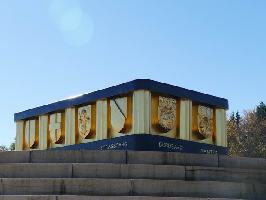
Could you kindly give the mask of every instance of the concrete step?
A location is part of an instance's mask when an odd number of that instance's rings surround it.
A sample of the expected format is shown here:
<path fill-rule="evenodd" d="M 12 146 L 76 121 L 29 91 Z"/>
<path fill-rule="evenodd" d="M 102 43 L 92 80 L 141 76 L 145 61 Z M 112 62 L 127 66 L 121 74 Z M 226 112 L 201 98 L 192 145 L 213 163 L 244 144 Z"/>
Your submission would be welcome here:
<path fill-rule="evenodd" d="M 209 167 L 166 165 L 131 164 L 122 164 L 100 163 L 76 163 L 72 164 L 68 163 L 18 163 L 14 164 L 0 164 L 0 178 L 108 178 L 131 179 L 150 179 L 173 180 L 214 181 L 244 182 L 251 183 L 266 183 L 266 170 L 258 170 L 242 169 Z"/>
<path fill-rule="evenodd" d="M 245 169 L 227 168 L 201 167 L 203 166 L 187 166 L 185 167 L 186 179 L 184 180 L 197 181 L 221 181 L 236 182 L 255 183 L 262 183 L 266 184 L 266 170 Z"/>
<path fill-rule="evenodd" d="M 4 152 L 0 152 L 0 163 L 126 163 L 126 151 L 93 151 L 87 150 L 73 151 L 65 150 L 67 151 L 45 150 L 43 151 L 24 151 Z"/>
<path fill-rule="evenodd" d="M 228 168 L 226 167 L 233 168 L 240 168 L 257 169 L 266 169 L 266 159 L 260 158 L 239 157 L 224 156 L 220 155 L 219 158 L 219 167 L 223 167 Z"/>
<path fill-rule="evenodd" d="M 136 197 L 132 196 L 125 196 L 121 197 L 115 196 L 108 196 L 110 197 L 104 196 L 69 196 L 65 195 L 55 196 L 51 196 L 47 195 L 47 196 L 42 195 L 42 196 L 33 195 L 29 195 L 19 196 L 15 195 L 11 196 L 4 195 L 0 196 L 0 200 L 230 200 L 227 198 L 228 199 L 222 198 L 203 198 L 183 197 L 150 197 L 144 196 L 146 197 L 140 196 Z M 239 199 L 229 199 L 232 200 L 241 200 Z"/>
<path fill-rule="evenodd" d="M 197 166 L 219 167 L 230 168 L 262 169 L 266 169 L 266 159 L 252 158 L 231 157 L 227 156 L 210 155 L 202 154 L 187 154 L 170 152 L 132 151 L 100 151 L 82 150 L 78 151 L 62 150 L 50 150 L 46 151 L 33 151 L 11 152 L 0 152 L 0 163 L 102 163 L 139 164 L 172 165 Z"/>
<path fill-rule="evenodd" d="M 260 184 L 236 183 L 230 182 L 199 181 L 188 181 L 166 180 L 136 179 L 86 179 L 84 178 L 80 179 L 74 178 L 62 179 L 48 178 L 44 179 L 36 178 L 35 179 L 31 178 L 21 179 L 22 178 L 6 179 L 0 179 L 0 194 L 3 195 L 81 195 L 98 196 L 96 195 L 105 196 L 146 196 L 169 197 L 191 197 L 214 198 L 232 198 L 255 199 L 265 199 L 266 191 L 266 184 Z"/>
<path fill-rule="evenodd" d="M 166 153 L 164 152 L 154 152 L 148 151 L 144 152 L 140 151 L 127 151 L 127 163 L 138 164 L 163 164 L 174 165 L 197 166 L 219 167 L 228 168 L 251 169 L 266 169 L 266 159 L 260 158 L 234 157 L 221 155 L 194 154 L 175 153 L 171 152 Z"/>

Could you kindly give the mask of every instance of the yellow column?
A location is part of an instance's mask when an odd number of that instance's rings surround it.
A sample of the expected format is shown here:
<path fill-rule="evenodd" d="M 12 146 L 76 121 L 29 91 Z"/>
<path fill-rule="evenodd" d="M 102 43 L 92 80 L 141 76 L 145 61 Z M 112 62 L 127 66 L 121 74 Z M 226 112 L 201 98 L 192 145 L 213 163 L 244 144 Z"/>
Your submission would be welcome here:
<path fill-rule="evenodd" d="M 149 134 L 150 132 L 150 127 L 151 107 L 151 93 L 148 91 L 144 90 L 140 90 L 138 91 L 134 91 L 133 96 L 133 126 L 132 133 L 135 134 L 145 134 L 143 133 Z"/>
<path fill-rule="evenodd" d="M 216 109 L 216 141 L 216 145 L 221 146 L 227 147 L 227 137 L 226 120 L 226 111 L 223 109 Z"/>
<path fill-rule="evenodd" d="M 107 119 L 108 115 L 107 114 L 107 100 L 100 100 L 96 102 L 96 140 L 108 139 L 107 138 L 107 128 L 108 130 Z"/>
<path fill-rule="evenodd" d="M 77 135 L 76 126 L 76 119 L 75 121 L 76 112 L 75 108 L 69 108 L 65 110 L 65 145 L 71 145 L 76 144 L 76 133 Z"/>
<path fill-rule="evenodd" d="M 40 150 L 44 150 L 48 148 L 48 116 L 44 115 L 39 117 L 39 148 Z"/>
<path fill-rule="evenodd" d="M 181 100 L 180 105 L 180 139 L 186 140 L 190 140 L 191 139 L 192 129 L 192 101 L 188 100 Z"/>
<path fill-rule="evenodd" d="M 22 151 L 23 149 L 23 137 L 24 121 L 17 121 L 16 124 L 16 139 L 15 150 L 18 151 Z"/>

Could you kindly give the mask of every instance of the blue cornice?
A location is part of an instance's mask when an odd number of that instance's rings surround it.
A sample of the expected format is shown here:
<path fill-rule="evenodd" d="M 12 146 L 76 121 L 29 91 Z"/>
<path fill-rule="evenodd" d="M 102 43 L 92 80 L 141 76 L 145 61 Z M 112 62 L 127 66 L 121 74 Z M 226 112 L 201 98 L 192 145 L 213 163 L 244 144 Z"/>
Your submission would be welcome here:
<path fill-rule="evenodd" d="M 50 104 L 31 109 L 21 112 L 14 114 L 14 120 L 17 121 L 38 116 L 41 115 L 50 113 L 72 107 L 87 104 L 94 102 L 99 99 L 108 98 L 116 96 L 123 95 L 136 90 L 148 90 L 152 92 L 171 96 L 177 98 L 191 99 L 194 102 L 202 103 L 200 104 L 208 105 L 219 108 L 228 109 L 228 100 L 223 98 L 216 97 L 211 95 L 205 94 L 191 90 L 185 89 L 180 87 L 167 84 L 147 79 L 137 79 L 132 81 L 115 86 L 100 90 L 71 99 L 67 99 Z"/>

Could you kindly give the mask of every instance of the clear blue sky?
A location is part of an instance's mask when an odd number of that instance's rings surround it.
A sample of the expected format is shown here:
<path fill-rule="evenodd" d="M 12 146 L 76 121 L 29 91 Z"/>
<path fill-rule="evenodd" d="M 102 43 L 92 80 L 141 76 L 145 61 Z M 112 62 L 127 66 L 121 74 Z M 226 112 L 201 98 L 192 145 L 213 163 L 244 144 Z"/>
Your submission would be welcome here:
<path fill-rule="evenodd" d="M 13 120 L 13 113 L 62 99 L 70 96 L 89 92 L 138 78 L 148 78 L 211 94 L 229 99 L 230 111 L 254 108 L 261 101 L 266 101 L 266 1 L 261 0 L 200 0 L 93 0 L 61 1 L 47 0 L 43 1 L 29 0 L 1 0 L 0 5 L 0 67 L 1 71 L 0 86 L 1 91 L 0 144 L 9 145 L 15 136 L 15 126 Z"/>

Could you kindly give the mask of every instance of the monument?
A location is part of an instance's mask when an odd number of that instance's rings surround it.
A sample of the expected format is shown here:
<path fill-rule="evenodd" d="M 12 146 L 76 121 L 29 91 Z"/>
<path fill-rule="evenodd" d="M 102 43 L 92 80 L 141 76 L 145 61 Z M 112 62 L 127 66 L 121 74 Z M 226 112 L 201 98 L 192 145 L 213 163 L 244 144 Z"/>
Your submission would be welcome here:
<path fill-rule="evenodd" d="M 138 79 L 133 81 L 73 98 L 27 110 L 14 115 L 14 119 L 16 123 L 16 151 L 31 150 L 44 150 L 49 149 L 53 150 L 68 149 L 131 150 L 158 151 L 215 154 L 227 154 L 226 119 L 226 111 L 228 108 L 228 101 L 225 99 L 174 86 L 167 84 L 145 79 Z"/>
<path fill-rule="evenodd" d="M 126 200 L 141 199 L 172 199 L 177 196 L 183 199 L 201 198 L 205 199 L 214 198 L 237 199 L 265 199 L 266 191 L 266 160 L 258 158 L 232 157 L 227 155 L 226 118 L 226 111 L 228 107 L 228 100 L 150 80 L 139 79 L 130 82 L 74 98 L 68 99 L 15 114 L 15 119 L 17 126 L 16 151 L 0 152 L 1 174 L 0 191 L 1 199 L 9 200 L 22 199 L 72 200 L 91 199 L 122 199 Z"/>

